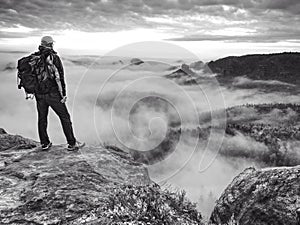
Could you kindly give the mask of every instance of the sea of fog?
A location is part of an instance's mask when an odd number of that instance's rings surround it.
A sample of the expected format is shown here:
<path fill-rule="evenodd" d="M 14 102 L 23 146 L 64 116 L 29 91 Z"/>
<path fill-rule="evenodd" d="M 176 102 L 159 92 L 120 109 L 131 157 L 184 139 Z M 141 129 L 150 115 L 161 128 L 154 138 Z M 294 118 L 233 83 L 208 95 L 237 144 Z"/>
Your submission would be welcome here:
<path fill-rule="evenodd" d="M 287 101 L 295 102 L 299 100 L 299 96 L 274 91 L 266 93 L 254 88 L 250 89 L 243 89 L 220 86 L 215 80 L 202 79 L 199 85 L 180 85 L 174 81 L 163 77 L 177 70 L 183 62 L 180 58 L 176 59 L 151 59 L 141 64 L 130 64 L 131 58 L 112 56 L 106 57 L 62 55 L 64 66 L 68 100 L 66 104 L 70 112 L 77 139 L 90 145 L 109 144 L 141 151 L 151 150 L 161 142 L 165 137 L 170 121 L 180 118 L 182 128 L 195 128 L 200 122 L 199 115 L 204 112 L 209 112 L 213 110 L 222 110 L 226 107 L 248 103 L 288 102 Z M 199 208 L 203 215 L 208 216 L 217 198 L 234 177 L 246 167 L 259 165 L 244 159 L 229 159 L 219 156 L 217 152 L 223 140 L 222 133 L 214 133 L 210 139 L 211 143 L 201 142 L 196 138 L 182 134 L 174 152 L 165 161 L 149 166 L 149 173 L 152 179 L 158 182 L 164 187 L 176 190 L 185 190 L 189 198 L 198 203 Z M 10 68 L 15 66 L 17 59 L 24 55 L 24 53 L 16 53 L 2 52 L 0 66 L 0 103 L 0 125 L 9 133 L 18 134 L 38 141 L 36 100 L 25 100 L 24 92 L 16 87 L 16 68 Z M 59 120 L 55 114 L 50 109 L 48 128 L 49 136 L 54 144 L 66 143 Z M 242 137 L 225 141 L 234 145 L 239 145 L 243 148 L 265 148 L 257 143 Z M 217 120 L 226 121 L 226 117 L 222 116 Z M 155 103 L 158 99 L 165 103 L 161 104 Z M 206 76 L 201 71 L 198 76 Z M 146 97 L 148 102 L 142 102 Z M 188 64 L 192 62 L 183 61 Z"/>

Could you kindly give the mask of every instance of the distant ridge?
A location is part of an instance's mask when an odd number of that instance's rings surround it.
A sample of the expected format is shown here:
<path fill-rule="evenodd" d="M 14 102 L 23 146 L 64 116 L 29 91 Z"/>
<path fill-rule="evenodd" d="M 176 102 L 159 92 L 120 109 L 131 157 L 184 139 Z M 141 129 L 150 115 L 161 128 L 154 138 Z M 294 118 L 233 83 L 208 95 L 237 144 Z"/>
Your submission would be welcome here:
<path fill-rule="evenodd" d="M 5 53 L 20 54 L 29 54 L 29 52 L 27 51 L 19 51 L 15 50 L 17 51 L 4 50 L 0 50 L 0 53 Z"/>
<path fill-rule="evenodd" d="M 262 80 L 276 80 L 291 83 L 300 83 L 300 52 L 282 52 L 284 53 L 262 54 L 258 54 L 239 56 L 231 56 L 219 59 L 215 61 L 210 61 L 208 65 L 212 72 L 219 74 L 219 77 L 230 78 L 241 76 L 245 76 L 251 79 Z"/>

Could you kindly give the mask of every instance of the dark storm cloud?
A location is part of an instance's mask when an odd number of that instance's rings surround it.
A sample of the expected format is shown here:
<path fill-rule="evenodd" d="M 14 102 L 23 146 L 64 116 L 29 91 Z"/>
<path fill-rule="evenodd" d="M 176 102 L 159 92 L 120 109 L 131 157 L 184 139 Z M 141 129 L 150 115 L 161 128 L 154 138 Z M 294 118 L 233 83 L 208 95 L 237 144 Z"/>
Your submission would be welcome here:
<path fill-rule="evenodd" d="M 20 26 L 32 28 L 35 30 L 22 33 L 4 32 L 0 33 L 1 37 L 17 37 L 29 35 L 38 35 L 37 31 L 58 31 L 66 29 L 72 29 L 90 32 L 113 31 L 125 30 L 137 28 L 166 28 L 179 37 L 172 40 L 236 40 L 243 41 L 247 40 L 272 41 L 276 41 L 292 39 L 298 39 L 300 32 L 298 28 L 300 17 L 300 4 L 299 0 L 150 0 L 73 0 L 55 0 L 51 1 L 39 0 L 2 0 L 0 7 L 0 28 L 16 27 Z M 223 30 L 221 29 L 234 28 L 252 29 L 251 35 L 243 35 L 240 34 L 233 36 L 218 34 L 218 30 Z"/>
<path fill-rule="evenodd" d="M 255 7 L 265 9 L 285 10 L 289 11 L 291 13 L 298 14 L 300 11 L 300 4 L 299 0 L 266 0 L 264 1 L 256 1 L 259 3 L 254 4 Z"/>

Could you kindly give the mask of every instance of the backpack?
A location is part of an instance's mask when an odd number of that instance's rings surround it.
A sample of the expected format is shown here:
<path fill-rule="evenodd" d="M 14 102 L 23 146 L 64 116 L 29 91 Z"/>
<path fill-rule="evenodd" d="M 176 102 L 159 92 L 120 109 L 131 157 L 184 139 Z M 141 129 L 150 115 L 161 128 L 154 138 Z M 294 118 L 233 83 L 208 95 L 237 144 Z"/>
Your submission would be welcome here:
<path fill-rule="evenodd" d="M 53 78 L 49 75 L 49 72 L 46 63 L 45 54 L 34 53 L 30 55 L 22 58 L 18 60 L 18 65 L 17 67 L 18 71 L 17 75 L 18 83 L 18 89 L 24 88 L 26 94 L 32 94 L 36 92 L 37 89 L 40 92 L 45 92 L 49 91 L 51 84 L 54 81 L 49 81 L 48 77 L 49 78 Z"/>
<path fill-rule="evenodd" d="M 23 88 L 27 94 L 31 94 L 35 93 L 35 91 L 38 81 L 37 77 L 41 72 L 45 71 L 45 61 L 42 56 L 34 53 L 28 56 L 22 58 L 18 60 L 17 66 L 18 72 L 17 71 L 18 89 L 19 89 Z"/>

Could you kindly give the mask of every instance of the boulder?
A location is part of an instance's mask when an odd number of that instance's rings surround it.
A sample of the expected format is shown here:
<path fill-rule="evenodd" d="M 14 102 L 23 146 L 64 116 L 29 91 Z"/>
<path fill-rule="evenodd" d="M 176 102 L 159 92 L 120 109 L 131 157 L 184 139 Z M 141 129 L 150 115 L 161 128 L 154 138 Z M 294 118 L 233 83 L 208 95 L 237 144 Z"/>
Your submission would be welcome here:
<path fill-rule="evenodd" d="M 216 224 L 220 225 L 227 224 L 256 225 L 299 225 L 300 193 L 300 166 L 294 167 L 283 167 L 269 168 L 258 170 L 254 168 L 248 168 L 238 175 L 226 189 L 218 200 L 210 218 L 211 224 Z"/>
<path fill-rule="evenodd" d="M 7 134 L 5 130 L 2 128 L 0 128 L 0 152 L 9 149 L 13 148 L 14 149 L 28 149 L 36 147 L 39 144 L 31 139 L 25 138 L 19 135 L 15 135 Z"/>
<path fill-rule="evenodd" d="M 2 128 L 0 128 L 0 134 L 7 134 L 7 132 Z"/>

